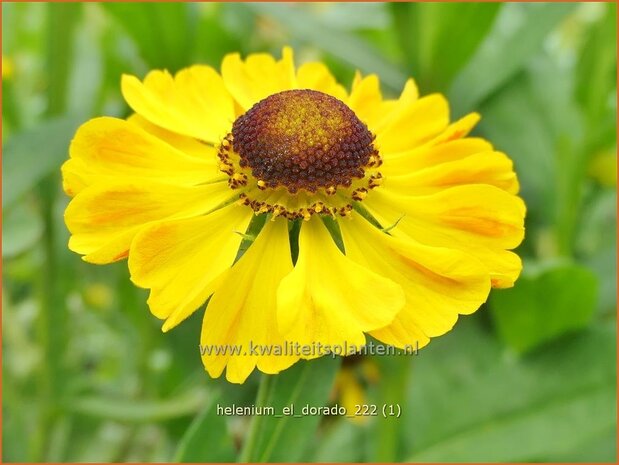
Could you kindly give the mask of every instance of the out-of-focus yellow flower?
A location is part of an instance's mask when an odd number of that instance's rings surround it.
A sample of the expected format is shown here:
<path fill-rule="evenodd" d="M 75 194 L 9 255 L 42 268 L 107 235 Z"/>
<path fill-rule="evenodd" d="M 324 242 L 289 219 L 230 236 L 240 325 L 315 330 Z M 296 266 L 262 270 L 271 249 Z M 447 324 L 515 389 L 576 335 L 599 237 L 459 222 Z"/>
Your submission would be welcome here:
<path fill-rule="evenodd" d="M 598 152 L 593 158 L 589 166 L 589 175 L 600 184 L 606 187 L 617 187 L 617 156 L 615 152 L 608 150 L 609 151 Z"/>
<path fill-rule="evenodd" d="M 365 358 L 362 363 L 360 367 L 362 376 L 371 384 L 377 383 L 380 379 L 380 373 L 379 366 L 369 358 Z"/>
<path fill-rule="evenodd" d="M 370 358 L 361 356 L 345 357 L 342 367 L 337 375 L 334 388 L 335 392 L 335 399 L 337 403 L 345 408 L 347 412 L 347 419 L 356 423 L 362 424 L 368 421 L 370 416 L 360 414 L 356 415 L 356 413 L 369 413 L 362 407 L 368 404 L 368 400 L 366 392 L 367 386 L 378 382 L 380 375 L 378 365 Z"/>
<path fill-rule="evenodd" d="M 335 386 L 338 396 L 338 403 L 344 407 L 348 413 L 347 418 L 353 422 L 364 423 L 368 420 L 368 417 L 359 415 L 352 416 L 358 410 L 360 405 L 365 405 L 367 400 L 364 389 L 354 369 L 349 367 L 343 367 L 337 375 Z"/>
<path fill-rule="evenodd" d="M 2 78 L 3 80 L 12 78 L 14 73 L 14 64 L 13 60 L 9 57 L 2 55 Z"/>
<path fill-rule="evenodd" d="M 492 287 L 511 287 L 521 271 L 521 259 L 511 251 L 523 241 L 525 208 L 511 160 L 483 139 L 467 136 L 480 118 L 474 112 L 451 124 L 447 100 L 438 94 L 420 97 L 415 83 L 409 79 L 398 99 L 383 98 L 377 75 L 356 76 L 349 91 L 340 85 L 322 62 L 294 65 L 292 49 L 285 48 L 280 61 L 267 54 L 253 54 L 243 60 L 238 53 L 225 56 L 220 72 L 208 66 L 192 66 L 173 76 L 165 71 L 151 71 L 144 80 L 124 75 L 121 92 L 136 114 L 129 119 L 95 118 L 80 127 L 70 147 L 70 158 L 62 168 L 64 189 L 72 198 L 64 216 L 71 235 L 69 247 L 91 263 L 104 264 L 128 258 L 132 282 L 150 290 L 148 305 L 167 331 L 179 324 L 210 298 L 201 335 L 202 360 L 210 376 L 219 377 L 225 369 L 228 381 L 242 383 L 256 367 L 266 373 L 278 373 L 302 358 L 311 359 L 341 348 L 363 346 L 367 333 L 384 343 L 402 348 L 412 345 L 420 347 L 453 328 L 459 314 L 473 313 L 485 302 Z M 269 220 L 239 260 L 239 248 L 252 219 L 267 214 Z M 299 258 L 293 263 L 290 229 L 294 226 L 301 230 L 293 239 Z M 288 344 L 311 348 L 303 352 L 281 351 Z M 310 350 L 318 344 L 328 349 Z"/>
<path fill-rule="evenodd" d="M 84 290 L 84 294 L 83 294 L 85 303 L 90 306 L 99 309 L 106 309 L 111 305 L 113 298 L 113 293 L 111 289 L 108 285 L 99 283 L 88 284 Z"/>

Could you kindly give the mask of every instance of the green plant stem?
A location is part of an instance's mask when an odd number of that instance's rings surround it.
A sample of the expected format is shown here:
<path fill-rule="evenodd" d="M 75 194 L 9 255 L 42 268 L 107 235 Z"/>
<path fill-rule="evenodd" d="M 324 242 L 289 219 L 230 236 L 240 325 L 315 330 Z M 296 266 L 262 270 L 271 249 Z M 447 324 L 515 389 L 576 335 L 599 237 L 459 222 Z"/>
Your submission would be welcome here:
<path fill-rule="evenodd" d="M 411 356 L 396 356 L 382 357 L 379 362 L 381 373 L 381 378 L 378 398 L 381 404 L 394 405 L 398 404 L 404 412 L 411 370 Z M 376 448 L 370 460 L 374 462 L 391 463 L 400 461 L 398 450 L 400 446 L 400 436 L 401 419 L 396 417 L 381 418 L 376 422 L 375 439 L 374 443 Z"/>
<path fill-rule="evenodd" d="M 81 9 L 81 5 L 68 3 L 49 3 L 47 7 L 47 53 L 46 60 L 48 84 L 47 97 L 48 101 L 47 116 L 61 115 L 67 108 L 67 97 L 73 53 L 73 38 L 79 14 Z"/>
<path fill-rule="evenodd" d="M 562 166 L 562 170 L 558 170 L 556 220 L 555 229 L 556 233 L 557 249 L 560 256 L 567 257 L 572 257 L 574 253 L 575 238 L 579 221 L 584 186 L 586 179 L 586 169 L 589 151 L 584 144 L 571 144 L 563 138 L 559 143 L 557 149 L 559 166 Z"/>
<path fill-rule="evenodd" d="M 252 418 L 249 431 L 244 444 L 237 461 L 243 463 L 251 462 L 255 454 L 254 451 L 258 443 L 258 438 L 261 429 L 260 427 L 264 416 L 259 415 Z M 261 374 L 261 378 L 256 398 L 255 405 L 257 407 L 261 407 L 265 405 L 272 382 L 273 375 Z"/>
<path fill-rule="evenodd" d="M 39 379 L 40 417 L 35 435 L 32 458 L 35 463 L 45 461 L 53 428 L 57 418 L 62 393 L 63 369 L 62 363 L 66 338 L 66 315 L 60 282 L 57 278 L 59 267 L 59 259 L 56 249 L 56 232 L 54 210 L 58 186 L 58 173 L 52 173 L 40 184 L 39 193 L 42 217 L 45 229 L 43 247 L 45 260 L 41 271 L 40 292 L 40 311 L 37 324 L 38 337 L 46 357 L 41 366 Z M 60 115 L 66 110 L 67 93 L 72 55 L 73 36 L 80 6 L 72 4 L 47 4 L 47 48 L 46 52 L 48 79 L 47 99 L 48 103 L 46 116 L 50 117 Z"/>
<path fill-rule="evenodd" d="M 57 262 L 54 247 L 55 234 L 53 220 L 53 206 L 55 199 L 54 183 L 50 180 L 45 180 L 40 187 L 41 207 L 45 231 L 43 245 L 45 260 L 40 281 L 40 312 L 37 323 L 37 335 L 46 357 L 45 362 L 41 364 L 39 383 L 39 391 L 41 406 L 39 428 L 35 437 L 35 446 L 33 450 L 33 461 L 44 461 L 45 455 L 48 445 L 48 439 L 55 412 L 59 390 L 61 364 L 60 357 L 62 349 L 58 344 L 58 339 L 63 337 L 63 321 L 57 321 L 61 315 L 58 311 L 59 300 L 54 276 L 57 269 Z"/>

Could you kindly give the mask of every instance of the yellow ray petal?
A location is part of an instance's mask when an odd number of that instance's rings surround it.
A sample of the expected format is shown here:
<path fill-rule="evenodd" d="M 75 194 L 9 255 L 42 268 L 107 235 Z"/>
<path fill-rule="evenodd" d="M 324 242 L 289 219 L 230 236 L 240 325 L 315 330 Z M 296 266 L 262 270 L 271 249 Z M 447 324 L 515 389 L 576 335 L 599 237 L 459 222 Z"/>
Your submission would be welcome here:
<path fill-rule="evenodd" d="M 394 100 L 390 99 L 383 99 L 380 88 L 380 83 L 377 75 L 369 75 L 362 78 L 358 72 L 353 82 L 351 93 L 349 98 L 347 104 L 368 127 L 372 133 L 376 135 L 381 133 L 386 127 L 395 122 L 401 117 L 401 114 L 418 100 L 418 90 L 415 82 L 411 78 L 407 81 L 399 98 Z"/>
<path fill-rule="evenodd" d="M 480 120 L 480 115 L 476 113 L 471 113 L 449 125 L 440 133 L 423 144 L 397 152 L 381 153 L 385 163 L 380 169 L 390 175 L 401 173 L 407 173 L 416 168 L 434 164 L 439 160 L 446 161 L 458 159 L 464 154 L 474 153 L 480 151 L 493 151 L 492 145 L 483 139 L 466 137 Z M 453 143 L 457 143 L 461 138 L 463 146 L 454 145 L 442 150 L 444 146 Z"/>
<path fill-rule="evenodd" d="M 235 117 L 233 100 L 225 87 L 220 75 L 210 66 L 197 65 L 181 70 L 173 77 L 166 71 L 151 71 L 142 82 L 134 76 L 123 75 L 121 85 L 123 96 L 134 111 L 154 124 L 171 131 L 211 143 L 217 143 L 229 132 Z"/>
<path fill-rule="evenodd" d="M 275 307 L 276 290 L 281 280 L 292 268 L 288 235 L 287 220 L 277 219 L 267 223 L 254 242 L 226 276 L 210 301 L 205 313 L 201 335 L 202 359 L 206 369 L 212 377 L 219 377 L 226 366 L 226 379 L 231 382 L 242 384 L 256 366 L 263 372 L 273 374 L 285 369 L 297 361 L 298 357 L 292 354 L 285 355 L 285 342 L 277 330 Z M 225 347 L 237 347 L 241 353 L 206 353 L 206 349 Z M 272 352 L 267 354 L 263 350 Z M 278 347 L 281 352 L 277 354 Z"/>
<path fill-rule="evenodd" d="M 171 184 L 190 186 L 223 178 L 218 170 L 213 149 L 204 150 L 202 158 L 188 155 L 145 131 L 136 125 L 121 119 L 103 117 L 90 120 L 79 128 L 70 146 L 70 158 L 62 167 L 64 190 L 73 197 L 87 187 L 100 182 L 113 182 L 121 177 L 159 181 Z"/>
<path fill-rule="evenodd" d="M 376 142 L 380 152 L 387 157 L 392 153 L 411 149 L 435 137 L 447 128 L 449 121 L 449 110 L 447 100 L 440 94 L 433 94 L 417 100 L 398 104 L 393 110 L 387 121 L 376 130 Z"/>
<path fill-rule="evenodd" d="M 212 165 L 213 171 L 216 171 L 218 166 L 217 149 L 212 145 L 204 143 L 197 139 L 167 130 L 152 123 L 143 117 L 137 114 L 133 114 L 126 120 L 138 126 L 145 131 L 162 140 L 173 147 L 187 155 L 195 158 Z"/>
<path fill-rule="evenodd" d="M 378 120 L 373 125 L 372 129 L 375 134 L 381 133 L 384 129 L 392 124 L 396 124 L 403 116 L 409 110 L 410 106 L 415 104 L 419 100 L 419 95 L 417 85 L 413 79 L 408 79 L 398 99 L 392 100 L 386 100 L 382 102 L 381 114 Z"/>
<path fill-rule="evenodd" d="M 88 262 L 102 264 L 126 258 L 131 241 L 137 232 L 147 224 L 167 219 L 190 217 L 206 213 L 230 198 L 231 193 L 225 182 L 192 187 L 171 185 L 145 180 L 135 181 L 124 177 L 113 183 L 99 183 L 80 192 L 69 204 L 65 212 L 65 222 L 72 235 L 69 242 L 69 249 L 84 255 L 83 259 Z"/>
<path fill-rule="evenodd" d="M 453 186 L 469 184 L 484 184 L 493 185 L 512 194 L 517 194 L 519 186 L 513 167 L 513 163 L 504 153 L 493 151 L 488 151 L 465 155 L 461 158 L 450 161 L 442 162 L 437 158 L 437 164 L 397 176 L 386 177 L 384 184 L 384 189 L 391 189 L 401 195 L 414 195 L 427 194 Z M 447 154 L 447 146 L 455 144 L 443 144 L 440 150 Z M 467 141 L 465 139 L 457 142 Z"/>
<path fill-rule="evenodd" d="M 495 287 L 510 287 L 521 272 L 521 263 L 517 255 L 506 251 L 519 245 L 524 235 L 524 225 L 525 207 L 521 199 L 494 186 L 486 185 L 465 185 L 445 189 L 429 195 L 419 196 L 402 196 L 385 188 L 377 189 L 365 199 L 364 204 L 369 210 L 382 224 L 388 226 L 398 223 L 390 232 L 394 235 L 404 234 L 424 244 L 456 248 L 473 255 L 488 267 Z"/>
<path fill-rule="evenodd" d="M 319 91 L 333 96 L 345 102 L 348 97 L 347 93 L 344 87 L 338 83 L 327 67 L 323 63 L 317 62 L 309 62 L 300 66 L 297 72 L 297 87 L 300 89 L 310 89 Z"/>
<path fill-rule="evenodd" d="M 384 157 L 385 162 L 381 166 L 381 170 L 387 177 L 400 176 L 405 176 L 415 171 L 440 164 L 458 160 L 472 154 L 480 152 L 493 151 L 492 144 L 481 138 L 465 138 L 439 143 L 437 144 L 433 141 L 414 148 L 414 149 L 394 154 Z"/>
<path fill-rule="evenodd" d="M 346 103 L 355 113 L 359 119 L 367 125 L 371 132 L 375 133 L 377 127 L 388 112 L 390 104 L 384 103 L 380 87 L 380 83 L 378 77 L 373 74 L 362 78 L 358 72 L 353 82 L 350 95 Z"/>
<path fill-rule="evenodd" d="M 347 256 L 356 262 L 368 267 L 400 284 L 406 295 L 406 305 L 396 316 L 395 320 L 389 325 L 369 333 L 383 342 L 400 347 L 408 346 L 420 347 L 428 343 L 428 338 L 440 335 L 450 330 L 456 322 L 458 314 L 466 314 L 474 312 L 486 299 L 490 289 L 490 279 L 485 267 L 473 257 L 455 249 L 426 246 L 410 239 L 396 238 L 382 232 L 357 215 L 348 221 L 341 221 L 340 225 L 345 244 Z"/>
<path fill-rule="evenodd" d="M 244 62 L 238 53 L 225 55 L 222 63 L 221 71 L 226 87 L 243 110 L 248 110 L 256 103 L 272 94 L 295 88 L 296 82 L 292 48 L 284 47 L 281 60 L 277 61 L 269 54 L 264 53 L 250 54 Z"/>
<path fill-rule="evenodd" d="M 303 344 L 311 344 L 315 342 L 332 346 L 362 346 L 365 342 L 364 333 L 384 326 L 391 322 L 404 303 L 403 290 L 393 282 L 357 264 L 341 253 L 319 218 L 314 218 L 302 225 L 299 240 L 299 256 L 293 272 L 283 279 L 277 294 L 278 320 L 280 330 L 287 338 Z M 321 354 L 313 354 L 307 358 L 312 358 Z"/>
<path fill-rule="evenodd" d="M 202 305 L 215 289 L 223 273 L 231 267 L 236 256 L 242 237 L 239 233 L 245 233 L 252 214 L 250 209 L 236 205 L 231 205 L 204 216 L 157 223 L 142 229 L 132 242 L 129 257 L 129 266 L 132 281 L 137 285 L 151 290 L 148 302 L 152 313 L 160 319 L 167 319 L 162 328 L 165 332 L 177 325 Z"/>

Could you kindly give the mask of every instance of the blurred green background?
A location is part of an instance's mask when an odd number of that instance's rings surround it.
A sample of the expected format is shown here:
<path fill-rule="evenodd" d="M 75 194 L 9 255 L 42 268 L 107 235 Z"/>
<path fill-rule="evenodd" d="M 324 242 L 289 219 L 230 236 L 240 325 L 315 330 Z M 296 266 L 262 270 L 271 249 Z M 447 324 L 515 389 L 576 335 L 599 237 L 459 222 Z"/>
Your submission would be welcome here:
<path fill-rule="evenodd" d="M 271 461 L 616 461 L 616 5 L 603 3 L 571 4 L 337 4 L 163 4 L 55 4 L 2 2 L 3 247 L 2 340 L 3 461 L 233 461 L 249 428 L 259 431 L 253 454 L 242 458 Z M 316 406 L 353 399 L 401 405 L 402 417 L 354 422 L 344 418 L 258 419 L 252 427 L 249 418 L 216 416 L 215 404 L 252 404 L 259 377 L 255 374 L 243 385 L 231 385 L 204 374 L 197 348 L 202 311 L 173 332 L 162 335 L 159 322 L 146 310 L 146 293 L 131 286 L 125 263 L 101 267 L 84 263 L 66 248 L 68 235 L 61 217 L 68 200 L 61 190 L 59 171 L 76 126 L 96 115 L 128 116 L 129 112 L 119 93 L 120 73 L 143 75 L 151 68 L 178 69 L 197 62 L 218 66 L 226 52 L 269 51 L 279 56 L 283 44 L 295 46 L 297 62 L 323 59 L 347 86 L 356 70 L 380 75 L 386 95 L 397 95 L 407 76 L 416 77 L 422 93 L 443 92 L 450 98 L 454 118 L 476 109 L 484 116 L 476 132 L 513 157 L 528 207 L 526 240 L 519 250 L 526 263 L 523 275 L 513 289 L 493 292 L 487 305 L 472 317 L 462 317 L 455 330 L 433 342 L 416 357 L 379 358 L 352 363 L 329 359 L 299 364 L 276 378 L 269 402 L 282 406 L 299 400 Z"/>

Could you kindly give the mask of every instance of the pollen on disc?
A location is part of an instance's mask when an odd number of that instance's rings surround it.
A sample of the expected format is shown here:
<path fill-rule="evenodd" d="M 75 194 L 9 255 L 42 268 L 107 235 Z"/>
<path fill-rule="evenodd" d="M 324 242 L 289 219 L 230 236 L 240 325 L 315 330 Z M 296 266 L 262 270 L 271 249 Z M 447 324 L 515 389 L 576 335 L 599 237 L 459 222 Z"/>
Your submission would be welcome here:
<path fill-rule="evenodd" d="M 312 192 L 319 188 L 326 188 L 334 186 L 349 186 L 354 178 L 363 178 L 365 166 L 374 152 L 373 135 L 349 107 L 336 98 L 314 90 L 291 90 L 274 94 L 259 102 L 235 121 L 232 131 L 234 151 L 239 154 L 241 166 L 250 168 L 253 176 L 269 187 L 285 186 L 292 193 L 304 189 Z"/>

